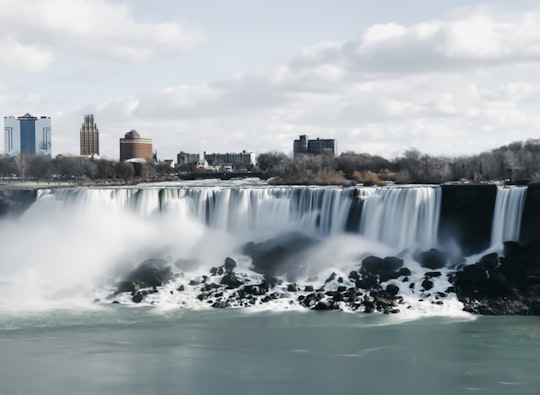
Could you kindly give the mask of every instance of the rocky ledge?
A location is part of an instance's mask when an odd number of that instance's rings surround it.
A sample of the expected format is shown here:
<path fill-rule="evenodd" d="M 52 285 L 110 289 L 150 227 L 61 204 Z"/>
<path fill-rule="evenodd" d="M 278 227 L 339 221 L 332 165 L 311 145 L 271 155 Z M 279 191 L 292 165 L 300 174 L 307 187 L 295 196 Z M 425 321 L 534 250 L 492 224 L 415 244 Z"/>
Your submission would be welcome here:
<path fill-rule="evenodd" d="M 540 315 L 540 240 L 521 245 L 514 242 L 505 243 L 502 257 L 495 253 L 485 255 L 474 264 L 466 265 L 459 261 L 452 261 L 441 251 L 434 249 L 413 254 L 409 268 L 401 257 L 393 256 L 386 257 L 366 256 L 359 258 L 358 264 L 348 273 L 332 272 L 320 281 L 311 278 L 303 283 L 297 282 L 294 278 L 305 278 L 302 267 L 293 263 L 305 261 L 300 257 L 305 249 L 319 242 L 299 234 L 290 234 L 263 242 L 246 244 L 242 252 L 251 262 L 248 268 L 239 266 L 235 259 L 228 256 L 221 265 L 212 267 L 205 274 L 178 271 L 176 267 L 161 259 L 150 259 L 143 262 L 126 276 L 107 298 L 114 303 L 159 303 L 165 299 L 188 306 L 198 303 L 217 308 L 240 308 L 267 304 L 273 302 L 315 310 L 341 310 L 365 312 L 397 313 L 410 308 L 412 300 L 442 306 L 449 299 L 462 301 L 465 311 L 477 314 L 496 315 L 512 314 L 531 315 Z"/>
<path fill-rule="evenodd" d="M 315 310 L 345 310 L 349 311 L 395 313 L 411 307 L 402 294 L 413 294 L 427 303 L 441 304 L 452 290 L 445 275 L 439 270 L 446 266 L 446 257 L 435 249 L 416 254 L 417 265 L 422 268 L 420 278 L 416 267 L 416 281 L 412 280 L 411 269 L 406 266 L 402 258 L 393 256 L 382 258 L 374 256 L 358 257 L 358 264 L 346 273 L 328 271 L 324 278 L 309 278 L 302 282 L 297 281 L 298 277 L 306 279 L 306 261 L 302 255 L 306 249 L 320 242 L 298 233 L 292 233 L 258 243 L 247 243 L 242 250 L 242 256 L 251 264 L 241 266 L 231 257 L 227 257 L 221 265 L 212 267 L 205 274 L 177 271 L 178 267 L 160 259 L 152 259 L 144 261 L 117 284 L 116 290 L 107 297 L 115 303 L 159 303 L 165 299 L 188 306 L 194 303 L 202 303 L 216 308 L 245 307 L 267 304 L 271 302 Z"/>
<path fill-rule="evenodd" d="M 540 315 L 540 240 L 535 240 L 521 245 L 515 242 L 505 242 L 503 255 L 499 256 L 495 253 L 483 256 L 477 263 L 463 267 L 460 271 L 456 272 L 453 278 L 458 299 L 464 304 L 464 310 L 473 313 L 488 315 L 503 315 L 508 314 L 531 315 Z"/>

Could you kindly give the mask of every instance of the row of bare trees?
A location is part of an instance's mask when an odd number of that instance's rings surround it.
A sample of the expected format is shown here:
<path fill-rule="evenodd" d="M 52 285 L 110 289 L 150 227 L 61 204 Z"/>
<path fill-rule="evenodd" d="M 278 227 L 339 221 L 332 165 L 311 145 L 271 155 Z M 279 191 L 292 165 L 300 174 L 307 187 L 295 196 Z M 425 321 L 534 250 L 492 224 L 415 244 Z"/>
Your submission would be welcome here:
<path fill-rule="evenodd" d="M 289 184 L 344 184 L 354 182 L 369 184 L 382 184 L 387 182 L 404 183 L 441 183 L 453 181 L 502 181 L 514 183 L 540 182 L 540 140 L 529 140 L 524 142 L 518 142 L 476 155 L 456 157 L 434 156 L 422 153 L 416 149 L 406 150 L 402 156 L 390 160 L 382 157 L 365 153 L 346 152 L 337 157 L 322 155 L 306 155 L 293 159 L 280 152 L 271 152 L 263 153 L 258 156 L 258 168 L 271 176 L 276 183 Z M 41 181 L 109 182 L 124 182 L 162 180 L 174 177 L 174 170 L 165 164 L 149 161 L 145 163 L 132 163 L 82 157 L 60 156 L 53 158 L 38 155 L 16 157 L 0 156 L 0 177 L 4 180 L 15 179 Z"/>
<path fill-rule="evenodd" d="M 258 167 L 274 178 L 274 182 L 286 184 L 338 184 L 350 182 L 360 182 L 368 184 L 382 184 L 387 182 L 404 183 L 441 183 L 455 181 L 483 182 L 488 181 L 503 181 L 509 183 L 517 183 L 540 182 L 540 140 L 529 140 L 524 142 L 517 142 L 477 155 L 454 157 L 427 155 L 416 149 L 406 150 L 402 156 L 390 160 L 365 153 L 346 152 L 337 157 L 308 155 L 293 159 L 280 152 L 269 152 L 258 155 Z"/>
<path fill-rule="evenodd" d="M 41 155 L 24 155 L 19 157 L 5 156 L 0 156 L 0 177 L 4 180 L 31 180 L 39 182 L 64 181 L 84 183 L 98 181 L 131 183 L 129 182 L 144 180 L 165 179 L 175 171 L 170 166 L 150 161 L 143 163 L 134 163 L 82 157 L 60 156 L 53 158 Z"/>

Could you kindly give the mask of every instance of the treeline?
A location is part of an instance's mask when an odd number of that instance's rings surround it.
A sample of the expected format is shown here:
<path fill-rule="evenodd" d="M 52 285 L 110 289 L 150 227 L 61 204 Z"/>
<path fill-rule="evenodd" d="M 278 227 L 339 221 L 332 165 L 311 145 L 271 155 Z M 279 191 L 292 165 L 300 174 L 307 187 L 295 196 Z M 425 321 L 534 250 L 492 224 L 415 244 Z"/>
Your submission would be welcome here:
<path fill-rule="evenodd" d="M 266 152 L 258 156 L 257 168 L 250 169 L 263 171 L 271 178 L 271 182 L 278 184 L 342 185 L 354 183 L 381 185 L 388 183 L 442 183 L 454 181 L 469 182 L 499 181 L 507 183 L 521 183 L 540 182 L 540 138 L 523 142 L 517 142 L 477 155 L 454 157 L 427 155 L 416 149 L 409 149 L 401 156 L 390 160 L 380 156 L 363 153 L 346 152 L 337 157 L 321 155 L 306 155 L 293 159 L 280 152 Z M 0 156 L 0 177 L 4 180 L 63 181 L 83 184 L 92 182 L 131 183 L 145 181 L 159 181 L 177 179 L 177 172 L 182 176 L 187 170 L 182 167 L 173 170 L 168 164 L 149 161 L 140 163 L 124 162 L 93 158 L 64 156 L 60 155 L 54 158 L 39 156 Z M 201 171 L 192 166 L 191 172 Z"/>
<path fill-rule="evenodd" d="M 32 155 L 14 157 L 5 155 L 0 157 L 0 177 L 4 180 L 30 180 L 38 182 L 44 181 L 48 182 L 57 181 L 79 183 L 96 182 L 129 183 L 142 181 L 163 180 L 170 178 L 175 172 L 169 165 L 149 161 L 141 163 L 121 162 L 111 160 L 82 157 L 73 157 L 60 155 L 54 158 L 42 155 L 30 156 Z"/>
<path fill-rule="evenodd" d="M 391 160 L 379 156 L 362 153 L 346 152 L 337 157 L 307 155 L 292 159 L 280 152 L 269 152 L 258 155 L 258 167 L 272 177 L 272 182 L 280 184 L 336 184 L 359 183 L 380 185 L 391 182 L 396 183 L 442 183 L 455 181 L 468 182 L 500 181 L 508 183 L 527 183 L 540 181 L 540 138 L 523 142 L 517 142 L 477 155 L 454 157 L 423 154 L 418 149 L 409 149 L 401 156 Z"/>

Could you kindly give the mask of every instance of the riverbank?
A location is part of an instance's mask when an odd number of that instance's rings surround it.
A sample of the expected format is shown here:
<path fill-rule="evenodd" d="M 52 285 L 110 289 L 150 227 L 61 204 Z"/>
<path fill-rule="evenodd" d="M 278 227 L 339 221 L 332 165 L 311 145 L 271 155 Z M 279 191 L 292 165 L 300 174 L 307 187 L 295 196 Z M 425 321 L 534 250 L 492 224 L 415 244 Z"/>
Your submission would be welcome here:
<path fill-rule="evenodd" d="M 0 190 L 32 190 L 56 188 L 83 187 L 103 187 L 126 186 L 136 185 L 142 183 L 162 182 L 171 181 L 178 181 L 178 178 L 167 178 L 161 179 L 154 179 L 150 180 L 142 179 L 134 179 L 129 181 L 119 180 L 91 180 L 57 181 L 37 181 L 23 180 L 25 181 L 14 180 L 4 181 L 0 182 Z"/>

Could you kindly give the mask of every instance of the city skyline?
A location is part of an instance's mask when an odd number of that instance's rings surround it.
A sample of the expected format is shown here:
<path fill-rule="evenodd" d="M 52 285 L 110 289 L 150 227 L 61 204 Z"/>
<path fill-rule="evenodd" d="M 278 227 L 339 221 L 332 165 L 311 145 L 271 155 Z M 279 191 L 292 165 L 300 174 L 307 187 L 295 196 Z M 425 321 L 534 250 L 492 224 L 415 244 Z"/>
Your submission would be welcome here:
<path fill-rule="evenodd" d="M 345 0 L 339 3 L 299 0 L 291 4 L 282 2 L 263 4 L 242 0 L 212 3 L 211 14 L 207 4 L 164 0 L 151 3 L 140 0 L 109 1 L 61 0 L 0 0 L 0 47 L 4 56 L 0 60 L 0 105 L 3 115 L 46 114 L 54 120 L 52 155 L 78 152 L 81 114 L 93 114 L 99 126 L 101 157 L 118 160 L 118 139 L 133 128 L 152 139 L 160 158 L 173 159 L 178 152 L 234 152 L 244 149 L 258 153 L 274 150 L 292 154 L 292 139 L 301 134 L 339 140 L 339 151 L 370 152 L 390 159 L 412 147 L 433 155 L 471 155 L 516 141 L 540 137 L 540 117 L 535 109 L 540 98 L 540 50 L 537 44 L 540 34 L 540 6 L 534 1 L 457 1 L 443 0 L 436 2 L 387 0 L 376 4 Z"/>

